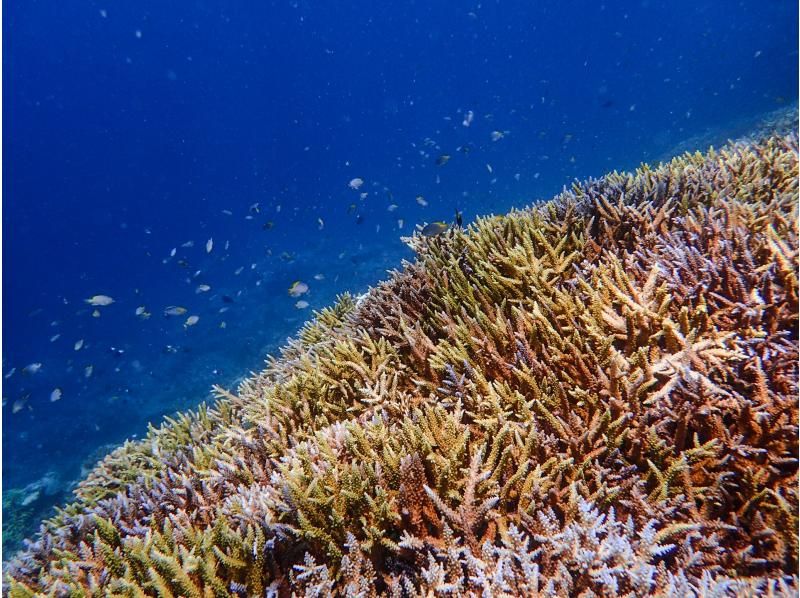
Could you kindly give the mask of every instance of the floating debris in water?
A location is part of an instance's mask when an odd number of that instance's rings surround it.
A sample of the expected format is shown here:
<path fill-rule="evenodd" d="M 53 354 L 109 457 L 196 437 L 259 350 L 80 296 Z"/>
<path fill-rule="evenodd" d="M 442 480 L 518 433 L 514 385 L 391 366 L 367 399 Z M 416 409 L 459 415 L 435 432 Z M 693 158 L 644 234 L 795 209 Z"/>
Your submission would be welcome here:
<path fill-rule="evenodd" d="M 305 283 L 301 281 L 296 281 L 288 288 L 288 294 L 292 297 L 299 297 L 305 294 L 309 291 L 309 286 Z"/>
<path fill-rule="evenodd" d="M 164 316 L 180 316 L 186 313 L 187 309 L 181 306 L 170 306 L 164 309 Z"/>
<path fill-rule="evenodd" d="M 61 399 L 62 397 L 62 389 L 57 387 L 51 392 L 50 397 L 50 402 L 55 402 Z"/>
<path fill-rule="evenodd" d="M 199 316 L 195 315 L 193 315 L 188 317 L 184 324 L 185 329 L 186 328 L 196 325 L 199 320 Z"/>
<path fill-rule="evenodd" d="M 115 302 L 112 297 L 105 295 L 95 295 L 85 300 L 85 302 L 93 306 L 107 306 Z"/>
<path fill-rule="evenodd" d="M 348 184 L 349 187 L 354 190 L 358 190 L 364 183 L 364 180 L 360 178 L 356 177 L 351 180 Z"/>

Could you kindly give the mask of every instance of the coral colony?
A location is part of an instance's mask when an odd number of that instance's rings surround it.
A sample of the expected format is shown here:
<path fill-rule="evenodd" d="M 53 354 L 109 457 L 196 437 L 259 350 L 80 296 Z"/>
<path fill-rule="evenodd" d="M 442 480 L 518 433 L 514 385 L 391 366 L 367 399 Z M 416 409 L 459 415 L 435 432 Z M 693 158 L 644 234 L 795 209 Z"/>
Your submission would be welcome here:
<path fill-rule="evenodd" d="M 41 534 L 6 567 L 5 588 L 11 596 L 49 595 L 184 596 L 433 596 L 796 595 L 798 584 L 798 322 L 797 139 L 795 134 L 735 143 L 720 151 L 684 155 L 668 163 L 577 184 L 548 202 L 435 235 L 408 239 L 418 258 L 358 301 L 347 295 L 317 315 L 264 371 L 245 381 L 235 394 L 217 387 L 218 403 L 172 419 L 113 452 L 79 485 L 76 500 L 42 525 Z"/>

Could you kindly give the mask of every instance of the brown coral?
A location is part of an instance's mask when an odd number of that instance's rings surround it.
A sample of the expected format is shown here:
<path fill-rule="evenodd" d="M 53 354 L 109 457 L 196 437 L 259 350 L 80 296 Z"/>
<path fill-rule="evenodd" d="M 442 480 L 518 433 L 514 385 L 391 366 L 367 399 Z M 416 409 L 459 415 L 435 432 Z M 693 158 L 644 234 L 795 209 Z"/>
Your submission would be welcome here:
<path fill-rule="evenodd" d="M 796 593 L 798 557 L 798 332 L 797 139 L 778 136 L 675 159 L 667 164 L 575 185 L 551 201 L 435 237 L 409 239 L 419 258 L 358 303 L 348 296 L 317 315 L 266 369 L 243 383 L 235 395 L 220 388 L 218 404 L 168 421 L 141 442 L 127 444 L 108 457 L 77 489 L 77 501 L 43 524 L 40 537 L 6 568 L 11 595 L 86 593 L 137 595 L 424 595 L 452 593 L 510 595 Z"/>

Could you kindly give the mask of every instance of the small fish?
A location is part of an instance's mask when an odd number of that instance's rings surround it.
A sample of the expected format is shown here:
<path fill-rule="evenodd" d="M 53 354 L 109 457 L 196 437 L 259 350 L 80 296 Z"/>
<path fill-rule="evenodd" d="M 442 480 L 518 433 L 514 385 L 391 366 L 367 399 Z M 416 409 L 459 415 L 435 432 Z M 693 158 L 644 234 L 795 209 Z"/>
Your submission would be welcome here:
<path fill-rule="evenodd" d="M 356 190 L 357 190 L 364 184 L 364 180 L 360 178 L 356 177 L 356 178 L 351 179 L 348 185 L 351 189 Z"/>
<path fill-rule="evenodd" d="M 207 253 L 211 253 L 213 249 L 213 238 L 209 238 L 205 245 L 206 251 Z"/>
<path fill-rule="evenodd" d="M 357 205 L 353 203 L 348 206 L 347 213 L 348 215 L 352 214 L 356 211 L 357 207 Z"/>
<path fill-rule="evenodd" d="M 95 309 L 92 313 L 92 317 L 97 318 L 99 318 L 101 315 L 100 311 L 97 309 Z"/>
<path fill-rule="evenodd" d="M 418 204 L 423 207 L 429 206 L 428 205 L 428 203 L 422 195 L 418 195 L 415 199 Z"/>
<path fill-rule="evenodd" d="M 196 294 L 205 293 L 203 292 L 208 292 L 211 288 L 209 285 L 205 284 L 201 284 L 195 289 Z"/>
<path fill-rule="evenodd" d="M 466 144 L 464 145 L 459 146 L 455 149 L 461 153 L 465 154 L 469 154 L 472 150 L 472 148 L 471 144 Z"/>
<path fill-rule="evenodd" d="M 441 154 L 436 158 L 435 163 L 438 166 L 442 166 L 448 163 L 448 162 L 451 158 L 451 156 L 447 154 Z"/>
<path fill-rule="evenodd" d="M 324 280 L 325 278 L 324 274 L 320 273 L 316 274 L 315 274 L 313 278 L 318 281 Z"/>
<path fill-rule="evenodd" d="M 270 221 L 266 221 L 262 226 L 262 229 L 266 231 L 267 230 L 271 230 L 274 226 L 274 222 Z"/>
<path fill-rule="evenodd" d="M 298 309 L 305 309 L 309 307 L 309 303 L 304 300 L 300 300 L 295 303 L 295 307 Z"/>
<path fill-rule="evenodd" d="M 387 207 L 387 211 L 391 212 L 395 211 L 398 207 L 398 205 L 396 204 L 391 204 Z"/>
<path fill-rule="evenodd" d="M 455 218 L 454 222 L 457 227 L 462 227 L 463 223 L 463 215 L 461 211 L 457 209 L 456 208 L 455 214 Z"/>
<path fill-rule="evenodd" d="M 229 210 L 225 209 L 224 208 L 221 212 L 226 215 L 231 216 L 233 215 L 233 212 Z"/>
<path fill-rule="evenodd" d="M 221 329 L 226 329 L 227 325 L 225 321 L 221 321 L 219 327 Z"/>
<path fill-rule="evenodd" d="M 51 392 L 50 397 L 50 402 L 55 402 L 61 399 L 62 397 L 62 391 L 61 389 L 57 387 Z"/>
<path fill-rule="evenodd" d="M 177 263 L 180 267 L 184 268 L 188 268 L 189 266 L 189 262 L 185 259 L 182 258 L 177 261 Z"/>
<path fill-rule="evenodd" d="M 22 369 L 23 374 L 33 375 L 38 373 L 42 368 L 43 364 L 39 362 L 29 364 Z"/>
<path fill-rule="evenodd" d="M 466 113 L 462 122 L 462 126 L 467 127 L 469 127 L 473 121 L 474 117 L 474 113 L 472 110 L 468 110 Z"/>
<path fill-rule="evenodd" d="M 15 401 L 12 406 L 12 413 L 15 414 L 22 410 L 25 406 L 30 396 L 29 393 L 23 397 Z"/>
<path fill-rule="evenodd" d="M 56 334 L 50 337 L 50 341 L 51 343 L 56 341 L 60 338 L 61 334 L 59 333 L 60 334 Z"/>
<path fill-rule="evenodd" d="M 288 294 L 292 297 L 299 297 L 309 291 L 309 286 L 305 283 L 301 281 L 296 281 L 288 288 Z"/>
<path fill-rule="evenodd" d="M 234 271 L 234 275 L 238 276 L 239 275 L 241 274 L 244 269 L 244 266 L 241 266 Z"/>
<path fill-rule="evenodd" d="M 256 202 L 249 207 L 249 211 L 254 214 L 259 214 L 260 212 L 260 202 Z"/>
<path fill-rule="evenodd" d="M 185 329 L 186 328 L 196 325 L 199 320 L 199 316 L 193 315 L 188 317 L 184 324 Z"/>
<path fill-rule="evenodd" d="M 115 302 L 112 297 L 105 295 L 96 295 L 85 300 L 86 303 L 93 306 L 107 306 Z"/>
<path fill-rule="evenodd" d="M 12 377 L 16 371 L 16 367 L 14 367 L 4 375 L 4 379 L 8 379 Z"/>
<path fill-rule="evenodd" d="M 84 345 L 84 341 L 82 338 L 74 343 L 74 349 L 75 351 L 79 351 Z"/>
<path fill-rule="evenodd" d="M 491 132 L 490 137 L 491 135 L 491 140 L 494 142 L 498 141 L 504 138 L 507 132 L 499 131 L 496 130 Z"/>
<path fill-rule="evenodd" d="M 318 230 L 323 230 L 324 228 L 324 222 L 322 218 L 318 218 Z"/>
<path fill-rule="evenodd" d="M 136 308 L 135 313 L 136 316 L 141 316 L 145 313 L 146 309 L 145 306 L 140 306 Z"/>
<path fill-rule="evenodd" d="M 229 304 L 234 303 L 234 298 L 227 295 L 222 295 L 221 298 L 223 302 Z"/>
<path fill-rule="evenodd" d="M 364 220 L 364 217 L 361 215 L 357 215 L 356 218 L 356 224 L 362 224 Z"/>
<path fill-rule="evenodd" d="M 493 169 L 491 165 L 487 163 L 486 166 L 487 170 L 489 173 L 493 173 Z"/>
<path fill-rule="evenodd" d="M 181 306 L 170 306 L 164 309 L 164 316 L 180 316 L 186 313 L 187 309 Z"/>
<path fill-rule="evenodd" d="M 93 372 L 93 365 L 87 365 L 84 371 L 84 374 L 85 378 L 89 378 L 92 376 Z"/>
<path fill-rule="evenodd" d="M 439 221 L 437 222 L 433 222 L 428 224 L 422 228 L 421 233 L 423 236 L 432 237 L 440 235 L 444 232 L 449 228 L 448 224 L 444 222 Z"/>
<path fill-rule="evenodd" d="M 191 248 L 194 246 L 194 242 L 193 240 L 189 240 L 181 245 L 182 248 Z"/>

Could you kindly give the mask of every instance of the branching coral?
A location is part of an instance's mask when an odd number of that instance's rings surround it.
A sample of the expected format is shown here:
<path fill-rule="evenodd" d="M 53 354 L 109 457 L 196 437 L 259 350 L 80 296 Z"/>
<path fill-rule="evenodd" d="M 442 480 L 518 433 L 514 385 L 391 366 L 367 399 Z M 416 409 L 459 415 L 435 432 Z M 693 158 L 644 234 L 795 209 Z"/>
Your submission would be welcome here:
<path fill-rule="evenodd" d="M 182 596 L 267 595 L 666 595 L 796 595 L 798 556 L 798 322 L 797 139 L 777 136 L 674 159 L 663 165 L 577 184 L 551 201 L 435 237 L 409 238 L 419 257 L 358 303 L 348 295 L 317 315 L 264 371 L 246 380 L 235 394 L 220 388 L 218 403 L 168 421 L 140 442 L 126 444 L 104 460 L 77 490 L 77 500 L 42 525 L 40 536 L 6 567 L 6 588 L 12 596 L 90 594 Z"/>

